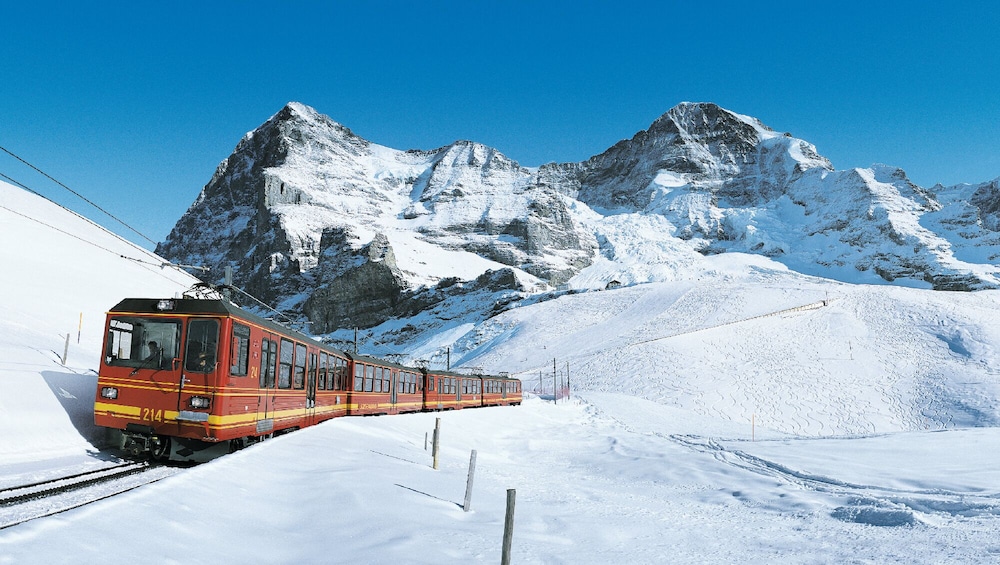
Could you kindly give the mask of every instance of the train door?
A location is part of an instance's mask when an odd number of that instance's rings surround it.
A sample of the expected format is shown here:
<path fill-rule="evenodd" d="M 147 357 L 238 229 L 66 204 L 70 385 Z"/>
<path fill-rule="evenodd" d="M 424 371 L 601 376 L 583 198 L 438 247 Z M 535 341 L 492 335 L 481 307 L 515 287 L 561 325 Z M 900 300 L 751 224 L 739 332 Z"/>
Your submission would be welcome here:
<path fill-rule="evenodd" d="M 315 353 L 309 353 L 309 364 L 307 370 L 306 395 L 306 415 L 307 425 L 315 424 L 317 379 L 318 363 L 318 355 Z"/>
<path fill-rule="evenodd" d="M 208 413 L 202 411 L 209 409 L 214 396 L 211 392 L 219 381 L 214 376 L 218 365 L 217 359 L 220 322 L 216 319 L 191 319 L 188 323 L 184 351 L 184 359 L 178 391 L 178 420 L 208 422 Z"/>
<path fill-rule="evenodd" d="M 390 371 L 389 388 L 390 386 L 390 399 L 391 409 L 390 413 L 394 414 L 398 412 L 397 405 L 397 396 L 399 385 L 398 380 L 400 376 L 398 369 L 393 368 L 385 370 Z"/>
<path fill-rule="evenodd" d="M 275 369 L 278 353 L 278 346 L 277 337 L 271 334 L 265 333 L 262 339 L 261 348 L 261 363 L 259 377 L 259 386 L 256 430 L 259 435 L 272 433 L 274 425 L 273 417 L 275 397 L 276 375 Z"/>

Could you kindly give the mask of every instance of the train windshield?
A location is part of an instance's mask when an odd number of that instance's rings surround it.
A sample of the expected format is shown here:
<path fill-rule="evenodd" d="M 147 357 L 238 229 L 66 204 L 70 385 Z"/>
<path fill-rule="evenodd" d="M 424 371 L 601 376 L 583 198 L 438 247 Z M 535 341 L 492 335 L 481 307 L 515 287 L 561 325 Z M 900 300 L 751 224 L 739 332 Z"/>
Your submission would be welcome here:
<path fill-rule="evenodd" d="M 156 318 L 128 317 L 113 317 L 110 322 L 105 351 L 105 360 L 108 365 L 138 368 L 169 369 L 173 358 L 179 357 L 181 326 L 180 320 Z"/>
<path fill-rule="evenodd" d="M 207 373 L 215 370 L 217 350 L 217 342 L 219 330 L 219 324 L 217 320 L 211 319 L 199 320 L 190 320 L 188 328 L 185 360 L 185 367 L 186 371 Z"/>

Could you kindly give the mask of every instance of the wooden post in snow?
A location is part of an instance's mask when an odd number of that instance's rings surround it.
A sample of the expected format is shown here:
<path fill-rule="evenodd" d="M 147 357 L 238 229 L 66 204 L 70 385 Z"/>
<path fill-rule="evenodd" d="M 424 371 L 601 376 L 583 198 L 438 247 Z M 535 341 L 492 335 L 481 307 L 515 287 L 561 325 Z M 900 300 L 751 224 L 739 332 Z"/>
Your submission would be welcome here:
<path fill-rule="evenodd" d="M 67 361 L 68 355 L 68 350 L 70 339 L 70 332 L 65 337 L 65 343 L 64 352 L 61 361 L 62 365 L 65 366 Z"/>
<path fill-rule="evenodd" d="M 513 531 L 514 511 L 515 507 L 516 493 L 515 489 L 507 489 L 506 509 L 501 565 L 510 565 L 510 553 Z"/>
<path fill-rule="evenodd" d="M 467 485 L 463 507 L 464 512 L 468 512 L 471 507 L 471 499 L 476 463 L 477 451 L 472 449 L 467 480 Z"/>
<path fill-rule="evenodd" d="M 433 461 L 433 469 L 437 470 L 439 466 L 438 456 L 439 456 L 440 427 L 440 418 L 436 418 L 435 428 L 433 435 L 432 453 Z"/>

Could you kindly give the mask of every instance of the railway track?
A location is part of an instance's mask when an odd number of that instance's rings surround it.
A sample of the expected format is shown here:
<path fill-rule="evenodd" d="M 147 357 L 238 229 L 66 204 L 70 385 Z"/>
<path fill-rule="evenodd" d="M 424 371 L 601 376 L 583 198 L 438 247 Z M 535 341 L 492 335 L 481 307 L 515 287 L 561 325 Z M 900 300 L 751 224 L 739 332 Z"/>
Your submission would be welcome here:
<path fill-rule="evenodd" d="M 130 462 L 117 465 L 43 481 L 0 489 L 0 530 L 39 518 L 50 516 L 87 505 L 163 479 L 184 469 L 143 462 Z"/>

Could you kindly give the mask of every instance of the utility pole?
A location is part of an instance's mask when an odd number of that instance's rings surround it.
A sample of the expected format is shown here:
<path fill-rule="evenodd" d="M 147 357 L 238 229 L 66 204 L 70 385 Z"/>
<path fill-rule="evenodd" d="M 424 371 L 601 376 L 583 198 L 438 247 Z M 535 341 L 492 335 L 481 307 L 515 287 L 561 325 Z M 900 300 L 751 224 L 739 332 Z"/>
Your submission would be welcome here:
<path fill-rule="evenodd" d="M 555 357 L 553 360 L 553 373 L 554 393 L 553 398 L 554 396 L 554 404 L 557 404 L 558 400 L 558 392 L 557 369 L 557 363 Z"/>
<path fill-rule="evenodd" d="M 231 289 L 233 282 L 233 269 L 232 265 L 225 265 L 224 282 L 223 296 L 226 300 L 231 302 L 232 298 L 232 294 Z"/>

